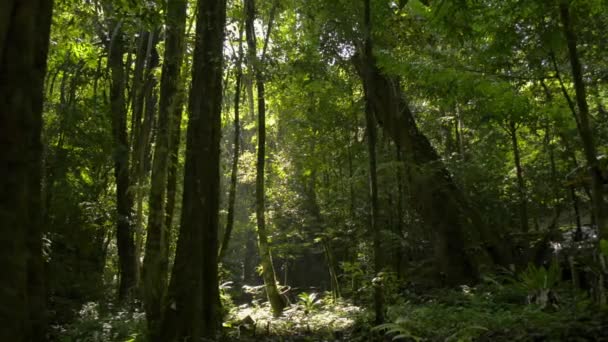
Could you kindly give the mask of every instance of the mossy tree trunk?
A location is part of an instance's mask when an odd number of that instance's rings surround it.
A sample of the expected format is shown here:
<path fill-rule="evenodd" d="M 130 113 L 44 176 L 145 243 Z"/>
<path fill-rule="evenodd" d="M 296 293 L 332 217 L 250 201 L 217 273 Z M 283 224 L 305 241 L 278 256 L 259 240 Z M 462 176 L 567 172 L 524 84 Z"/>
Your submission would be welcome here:
<path fill-rule="evenodd" d="M 45 309 L 44 266 L 42 255 L 42 228 L 41 187 L 42 157 L 41 130 L 42 124 L 43 86 L 46 69 L 53 1 L 49 0 L 9 0 L 0 2 L 0 166 L 0 242 L 0 266 L 2 270 L 0 277 L 0 341 L 43 341 L 45 329 Z"/>
<path fill-rule="evenodd" d="M 175 111 L 180 102 L 179 95 L 179 88 L 180 74 L 183 57 L 187 0 L 170 0 L 167 5 L 164 60 L 161 79 L 158 127 L 152 168 L 148 223 L 145 256 L 143 266 L 143 285 L 144 301 L 150 341 L 160 341 L 160 324 L 162 317 L 162 307 L 167 285 L 167 269 L 168 259 L 167 228 L 165 220 L 165 203 L 170 155 L 170 137 Z"/>
<path fill-rule="evenodd" d="M 254 26 L 255 14 L 255 5 L 254 0 L 245 0 L 246 22 L 246 32 L 248 48 L 248 53 L 249 65 L 253 68 L 256 80 L 257 89 L 258 111 L 258 145 L 256 169 L 256 217 L 257 223 L 258 245 L 262 268 L 262 274 L 268 298 L 275 316 L 280 316 L 286 304 L 279 292 L 276 283 L 276 278 L 269 244 L 265 218 L 265 190 L 264 190 L 266 130 L 265 121 L 266 116 L 265 87 L 261 65 L 262 60 L 257 58 L 256 39 Z M 269 28 L 267 35 L 270 33 L 270 23 Z"/>

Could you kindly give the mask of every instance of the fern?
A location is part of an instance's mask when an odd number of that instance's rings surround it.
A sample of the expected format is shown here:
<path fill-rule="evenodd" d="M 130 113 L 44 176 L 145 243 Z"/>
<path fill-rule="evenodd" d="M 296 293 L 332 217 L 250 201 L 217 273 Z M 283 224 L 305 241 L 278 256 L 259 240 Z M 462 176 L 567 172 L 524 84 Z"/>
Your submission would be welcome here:
<path fill-rule="evenodd" d="M 397 323 L 385 323 L 372 328 L 372 331 L 378 332 L 388 336 L 393 336 L 391 341 L 397 341 L 405 339 L 411 339 L 417 342 L 422 340 L 422 338 L 413 334 L 410 330 L 403 326 Z M 406 320 L 400 320 L 404 322 Z"/>

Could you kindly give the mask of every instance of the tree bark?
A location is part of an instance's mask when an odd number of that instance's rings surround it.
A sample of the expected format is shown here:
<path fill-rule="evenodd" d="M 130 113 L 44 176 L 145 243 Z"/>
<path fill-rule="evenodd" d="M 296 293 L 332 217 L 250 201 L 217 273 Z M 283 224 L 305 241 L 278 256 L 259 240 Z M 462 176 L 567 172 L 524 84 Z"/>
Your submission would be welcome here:
<path fill-rule="evenodd" d="M 142 36 L 136 59 L 136 67 L 131 94 L 132 98 L 132 127 L 131 144 L 132 148 L 131 163 L 131 181 L 135 196 L 135 220 L 134 224 L 135 242 L 136 280 L 139 284 L 141 267 L 140 261 L 144 240 L 144 209 L 145 189 L 148 182 L 147 176 L 150 170 L 150 147 L 152 143 L 152 131 L 157 102 L 155 90 L 157 80 L 153 70 L 158 67 L 159 59 L 158 52 L 156 48 L 159 34 L 155 32 L 144 32 Z"/>
<path fill-rule="evenodd" d="M 46 321 L 45 309 L 44 265 L 42 255 L 42 209 L 41 192 L 42 150 L 41 138 L 43 97 L 43 87 L 47 61 L 53 1 L 49 0 L 11 0 L 0 3 L 0 166 L 0 252 L 0 266 L 3 271 L 0 277 L 0 341 L 43 341 Z"/>
<path fill-rule="evenodd" d="M 218 265 L 218 227 L 220 172 L 220 147 L 224 29 L 226 17 L 226 0 L 199 0 L 198 4 L 195 47 L 192 72 L 192 84 L 189 102 L 189 115 L 181 224 L 166 310 L 163 319 L 161 335 L 161 341 L 191 340 L 196 342 L 202 338 L 215 340 L 220 323 L 219 308 Z"/>
<path fill-rule="evenodd" d="M 119 300 L 124 300 L 136 285 L 137 279 L 137 264 L 135 256 L 135 246 L 132 223 L 133 194 L 129 191 L 130 182 L 129 165 L 129 146 L 127 128 L 127 116 L 125 92 L 126 78 L 123 57 L 125 51 L 123 35 L 120 22 L 111 21 L 109 27 L 112 37 L 108 47 L 108 66 L 111 72 L 110 100 L 113 142 L 114 142 L 114 157 L 116 189 L 117 223 L 117 244 L 120 274 L 118 293 Z M 112 7 L 107 5 L 106 12 L 112 14 Z"/>
<path fill-rule="evenodd" d="M 571 20 L 569 5 L 567 1 L 561 0 L 559 7 L 563 31 L 567 41 L 568 50 L 576 96 L 576 101 L 578 109 L 578 130 L 583 144 L 583 148 L 589 172 L 591 178 L 592 208 L 599 233 L 600 239 L 608 239 L 608 214 L 603 193 L 603 186 L 604 182 L 597 156 L 596 148 L 591 127 L 589 120 L 589 109 L 586 97 L 586 88 L 583 80 L 582 69 L 577 49 L 577 41 L 575 32 Z"/>
<path fill-rule="evenodd" d="M 148 326 L 149 340 L 153 342 L 161 342 L 160 335 L 160 325 L 162 318 L 162 307 L 167 285 L 168 259 L 167 228 L 165 220 L 165 199 L 170 155 L 170 139 L 176 107 L 180 105 L 179 92 L 180 73 L 182 64 L 187 2 L 186 0 L 170 0 L 167 5 L 164 59 L 161 78 L 158 129 L 155 147 L 152 169 L 146 249 L 143 267 L 143 281 L 144 303 Z"/>
<path fill-rule="evenodd" d="M 262 59 L 258 60 L 256 50 L 256 39 L 254 26 L 255 14 L 255 5 L 254 0 L 245 0 L 245 4 L 246 18 L 245 22 L 247 39 L 249 64 L 253 68 L 256 80 L 258 101 L 258 145 L 256 169 L 256 215 L 259 253 L 261 258 L 262 269 L 262 273 L 268 298 L 275 316 L 280 316 L 286 304 L 278 291 L 276 284 L 276 278 L 266 229 L 265 214 L 265 192 L 264 188 L 266 133 L 265 120 L 265 86 L 260 64 Z M 267 34 L 270 34 L 270 26 Z"/>
<path fill-rule="evenodd" d="M 376 122 L 374 121 L 371 104 L 369 102 L 370 97 L 366 95 L 365 113 L 366 119 L 366 125 L 368 136 L 369 179 L 369 194 L 371 202 L 370 221 L 370 232 L 373 242 L 374 276 L 377 279 L 381 279 L 381 273 L 383 266 L 383 258 L 380 227 L 379 222 L 379 206 L 378 195 L 377 172 L 377 151 L 376 153 L 377 137 Z M 384 323 L 384 298 L 382 284 L 381 280 L 373 283 L 374 293 L 374 301 L 375 323 L 378 325 Z M 369 0 L 366 0 L 366 7 L 369 7 Z M 369 90 L 364 86 L 365 93 L 367 94 Z"/>
<path fill-rule="evenodd" d="M 239 156 L 240 152 L 240 105 L 242 82 L 242 58 L 243 54 L 242 37 L 242 31 L 240 28 L 239 33 L 239 46 L 238 55 L 236 63 L 235 88 L 234 105 L 234 138 L 233 142 L 234 146 L 231 176 L 228 203 L 228 209 L 226 226 L 219 254 L 219 261 L 221 262 L 227 252 L 234 224 L 234 217 L 236 194 Z"/>

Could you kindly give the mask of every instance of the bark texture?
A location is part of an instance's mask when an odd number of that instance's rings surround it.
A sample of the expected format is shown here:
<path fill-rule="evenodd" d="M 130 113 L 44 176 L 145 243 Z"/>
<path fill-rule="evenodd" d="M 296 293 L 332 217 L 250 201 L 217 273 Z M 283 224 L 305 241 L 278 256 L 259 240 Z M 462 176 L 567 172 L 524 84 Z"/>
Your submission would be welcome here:
<path fill-rule="evenodd" d="M 168 273 L 168 256 L 167 245 L 168 231 L 165 220 L 165 210 L 166 188 L 170 155 L 170 137 L 175 111 L 180 102 L 179 95 L 179 86 L 181 66 L 183 58 L 187 0 L 170 0 L 167 5 L 164 60 L 161 79 L 158 127 L 152 168 L 146 248 L 143 269 L 143 283 L 144 301 L 150 341 L 160 341 L 160 323 L 162 319 L 162 305 L 166 292 Z"/>
<path fill-rule="evenodd" d="M 127 114 L 125 93 L 126 79 L 123 57 L 125 50 L 125 45 L 121 29 L 121 22 L 115 22 L 111 20 L 108 25 L 112 34 L 108 47 L 108 64 L 111 74 L 110 100 L 113 141 L 114 145 L 114 157 L 116 188 L 117 228 L 116 236 L 119 261 L 120 275 L 118 294 L 119 300 L 125 299 L 136 286 L 137 278 L 137 265 L 135 255 L 135 245 L 132 221 L 133 195 L 129 190 L 130 183 L 129 164 L 129 145 L 127 129 Z M 112 13 L 111 6 L 107 6 L 106 13 Z"/>
<path fill-rule="evenodd" d="M 161 341 L 180 341 L 184 340 L 197 341 L 202 337 L 212 340 L 216 338 L 220 322 L 219 309 L 218 266 L 218 229 L 220 170 L 220 148 L 224 28 L 226 16 L 226 0 L 199 0 L 198 5 L 195 47 L 192 72 L 192 84 L 190 96 L 183 198 L 180 231 L 171 281 L 168 301 L 162 325 Z"/>
<path fill-rule="evenodd" d="M 239 31 L 239 46 L 238 55 L 236 63 L 235 89 L 234 104 L 234 135 L 233 146 L 234 144 L 230 185 L 228 203 L 228 209 L 226 226 L 219 254 L 220 263 L 224 257 L 228 248 L 234 224 L 234 216 L 237 184 L 238 166 L 240 150 L 240 105 L 242 82 L 242 57 L 243 53 L 242 42 L 242 30 Z"/>
<path fill-rule="evenodd" d="M 380 275 L 383 265 L 383 258 L 379 217 L 378 183 L 377 178 L 377 155 L 376 151 L 377 137 L 376 123 L 373 117 L 373 113 L 370 103 L 366 102 L 365 111 L 368 142 L 369 174 L 369 194 L 371 203 L 370 218 L 370 232 L 373 242 L 373 247 L 374 271 L 376 279 L 381 279 Z M 374 283 L 374 302 L 375 322 L 377 325 L 384 323 L 384 299 L 381 280 Z M 365 93 L 369 92 L 366 87 Z"/>
<path fill-rule="evenodd" d="M 0 3 L 0 237 L 0 266 L 2 270 L 0 278 L 0 341 L 43 341 L 45 326 L 45 291 L 43 279 L 44 267 L 42 256 L 42 229 L 41 184 L 42 150 L 41 138 L 43 95 L 43 86 L 46 69 L 53 1 L 49 0 L 8 0 Z"/>

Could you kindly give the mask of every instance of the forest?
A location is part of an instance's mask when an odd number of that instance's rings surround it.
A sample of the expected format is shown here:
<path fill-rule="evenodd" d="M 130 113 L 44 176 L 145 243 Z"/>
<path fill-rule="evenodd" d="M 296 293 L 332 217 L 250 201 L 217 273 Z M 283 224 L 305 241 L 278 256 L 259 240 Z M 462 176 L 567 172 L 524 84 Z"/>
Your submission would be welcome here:
<path fill-rule="evenodd" d="M 602 0 L 0 0 L 0 341 L 119 342 L 236 341 L 608 341 L 608 1 Z"/>

